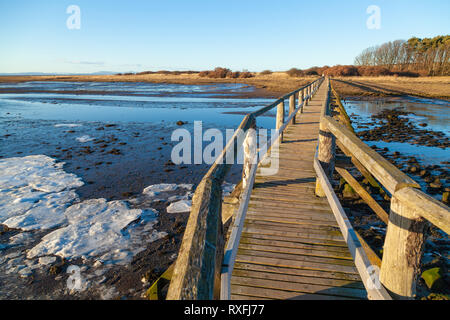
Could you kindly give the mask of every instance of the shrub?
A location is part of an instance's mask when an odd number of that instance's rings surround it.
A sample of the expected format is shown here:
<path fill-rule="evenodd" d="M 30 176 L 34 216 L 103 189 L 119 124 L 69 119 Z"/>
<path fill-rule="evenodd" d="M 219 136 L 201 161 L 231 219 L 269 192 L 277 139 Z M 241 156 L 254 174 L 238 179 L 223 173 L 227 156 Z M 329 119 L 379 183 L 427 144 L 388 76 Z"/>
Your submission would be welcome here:
<path fill-rule="evenodd" d="M 255 75 L 250 72 L 247 71 L 245 72 L 240 73 L 239 78 L 250 78 L 255 77 L 253 76 Z"/>
<path fill-rule="evenodd" d="M 359 76 L 358 68 L 354 66 L 350 65 L 344 65 L 346 66 L 338 65 L 337 66 L 331 67 L 325 70 L 324 74 L 331 76 Z"/>
<path fill-rule="evenodd" d="M 212 71 L 203 71 L 199 73 L 200 78 L 201 77 L 218 78 L 230 78 L 234 79 L 241 78 L 249 78 L 254 76 L 253 74 L 247 71 L 241 72 L 232 72 L 230 69 L 217 67 L 219 68 L 216 68 Z"/>
<path fill-rule="evenodd" d="M 227 76 L 231 71 L 230 69 L 218 67 L 213 70 L 215 71 L 211 71 L 208 73 L 208 77 L 213 78 L 226 78 Z"/>
<path fill-rule="evenodd" d="M 392 74 L 390 70 L 384 67 L 378 66 L 359 66 L 358 69 L 359 74 L 362 76 L 387 76 Z"/>
<path fill-rule="evenodd" d="M 301 70 L 296 68 L 292 68 L 289 70 L 285 72 L 291 77 L 300 77 L 304 76 L 304 72 Z"/>
<path fill-rule="evenodd" d="M 404 77 L 419 77 L 420 75 L 419 73 L 408 71 L 399 71 L 397 72 L 393 72 L 394 77 L 395 76 Z"/>
<path fill-rule="evenodd" d="M 261 72 L 260 75 L 271 75 L 273 72 L 270 70 L 265 70 Z"/>
<path fill-rule="evenodd" d="M 143 72 L 137 73 L 137 75 L 142 75 L 153 74 L 156 72 L 150 71 L 145 71 Z"/>

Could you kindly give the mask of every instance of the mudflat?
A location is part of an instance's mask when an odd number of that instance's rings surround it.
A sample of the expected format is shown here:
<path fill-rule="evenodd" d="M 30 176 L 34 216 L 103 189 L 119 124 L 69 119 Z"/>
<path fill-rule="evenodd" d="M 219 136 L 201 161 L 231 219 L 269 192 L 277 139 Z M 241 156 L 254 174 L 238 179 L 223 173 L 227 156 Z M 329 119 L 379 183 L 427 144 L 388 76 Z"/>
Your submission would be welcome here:
<path fill-rule="evenodd" d="M 66 75 L 44 76 L 0 76 L 0 83 L 39 81 L 62 81 L 85 82 L 139 82 L 182 84 L 201 85 L 223 83 L 239 83 L 246 84 L 255 88 L 252 92 L 241 93 L 238 97 L 243 98 L 261 97 L 270 98 L 277 98 L 304 85 L 318 76 L 298 77 L 292 77 L 284 72 L 274 72 L 270 74 L 263 74 L 257 73 L 251 78 L 216 78 L 200 77 L 198 73 L 162 74 L 157 73 L 153 74 L 99 75 Z M 343 96 L 392 96 L 411 95 L 435 98 L 450 99 L 450 77 L 420 77 L 416 78 L 389 76 L 379 77 L 338 77 L 336 87 Z M 0 93 L 13 93 L 5 89 L 1 89 Z"/>

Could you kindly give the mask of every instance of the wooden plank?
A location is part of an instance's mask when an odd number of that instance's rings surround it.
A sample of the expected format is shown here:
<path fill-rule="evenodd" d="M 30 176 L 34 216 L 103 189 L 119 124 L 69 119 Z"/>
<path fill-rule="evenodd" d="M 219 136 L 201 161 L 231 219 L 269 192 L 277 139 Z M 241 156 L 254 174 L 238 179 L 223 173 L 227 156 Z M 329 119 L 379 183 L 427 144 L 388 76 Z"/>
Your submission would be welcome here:
<path fill-rule="evenodd" d="M 353 260 L 352 256 L 347 252 L 342 252 L 330 251 L 325 248 L 319 248 L 316 246 L 310 246 L 309 248 L 304 246 L 292 247 L 279 247 L 271 245 L 263 244 L 253 244 L 248 242 L 253 242 L 248 240 L 244 241 L 242 240 L 240 244 L 240 248 L 246 250 L 252 250 L 259 251 L 272 252 L 286 254 L 294 254 L 310 256 L 329 258 L 349 260 Z"/>
<path fill-rule="evenodd" d="M 294 249 L 301 248 L 311 250 L 312 253 L 314 250 L 326 252 L 333 255 L 351 257 L 347 247 L 341 247 L 331 246 L 316 244 L 303 243 L 299 241 L 297 242 L 275 240 L 273 239 L 262 239 L 242 236 L 241 240 L 241 244 L 250 244 L 263 245 L 269 247 L 285 249 L 294 248 Z"/>
<path fill-rule="evenodd" d="M 316 244 L 328 246 L 332 246 L 346 248 L 346 243 L 341 239 L 337 240 L 323 239 L 313 238 L 315 237 L 301 236 L 297 235 L 293 236 L 288 234 L 273 234 L 273 232 L 269 232 L 263 233 L 259 231 L 255 231 L 246 229 L 247 230 L 243 230 L 242 237 L 245 237 L 255 239 L 279 240 L 281 241 L 297 243 Z"/>
<path fill-rule="evenodd" d="M 364 299 L 368 296 L 365 291 L 358 288 L 338 287 L 314 284 L 306 283 L 300 283 L 276 280 L 252 278 L 236 276 L 233 276 L 232 280 L 232 284 L 237 285 L 250 286 L 260 288 L 280 290 L 290 291 L 300 293 L 320 294 L 320 293 L 328 295 L 344 297 Z"/>
<path fill-rule="evenodd" d="M 281 222 L 268 221 L 264 221 L 259 219 L 254 219 L 248 218 L 245 225 L 259 226 L 260 228 L 275 229 L 294 232 L 300 229 L 306 231 L 313 233 L 328 234 L 339 236 L 341 236 L 339 226 L 322 225 L 304 224 L 300 225 L 296 224 L 289 224 Z"/>
<path fill-rule="evenodd" d="M 279 275 L 289 275 L 301 277 L 308 277 L 318 279 L 318 281 L 327 280 L 340 280 L 355 283 L 359 283 L 363 286 L 360 278 L 358 274 L 354 274 L 332 271 L 325 271 L 309 269 L 301 268 L 295 268 L 289 267 L 268 265 L 252 263 L 238 262 L 235 265 L 236 270 L 243 270 L 251 272 L 255 271 L 258 272 L 264 272 L 273 274 L 274 276 Z"/>
<path fill-rule="evenodd" d="M 294 275 L 283 273 L 276 273 L 264 271 L 258 271 L 252 270 L 235 268 L 235 275 L 237 276 L 250 278 L 265 279 L 295 283 L 304 284 L 315 284 L 330 287 L 344 287 L 357 289 L 361 289 L 365 291 L 363 284 L 359 281 L 336 279 L 325 278 L 317 277 L 317 275 L 311 276 Z"/>
<path fill-rule="evenodd" d="M 300 228 L 296 228 L 277 226 L 272 225 L 256 224 L 247 224 L 244 228 L 246 232 L 260 232 L 261 234 L 265 234 L 269 233 L 275 235 L 284 235 L 293 237 L 297 237 L 295 236 L 311 239 L 316 239 L 336 241 L 341 241 L 342 239 L 340 232 L 336 231 L 329 231 L 313 230 L 309 228 L 304 227 Z"/>
<path fill-rule="evenodd" d="M 357 269 L 353 266 L 340 265 L 338 264 L 324 263 L 309 261 L 308 259 L 298 260 L 293 260 L 282 258 L 267 257 L 259 255 L 250 255 L 238 254 L 236 262 L 257 264 L 282 267 L 289 268 L 294 268 L 301 269 L 322 271 L 327 272 L 336 272 L 352 274 L 358 275 Z"/>
<path fill-rule="evenodd" d="M 243 248 L 239 248 L 238 253 L 240 257 L 240 255 L 247 256 L 264 257 L 274 259 L 284 259 L 287 261 L 293 261 L 300 262 L 304 261 L 310 263 L 315 263 L 323 265 L 328 265 L 338 267 L 348 267 L 348 270 L 355 270 L 353 261 L 350 261 L 346 258 L 331 258 L 319 256 L 314 256 L 301 254 L 291 253 L 274 252 L 254 250 L 250 250 Z"/>
<path fill-rule="evenodd" d="M 332 296 L 324 294 L 311 294 L 299 293 L 281 290 L 276 290 L 264 288 L 260 288 L 247 286 L 240 286 L 232 285 L 231 289 L 234 295 L 235 294 L 241 295 L 248 296 L 246 295 L 257 296 L 262 298 L 266 298 L 279 300 L 283 299 L 284 300 L 358 300 L 352 298 Z"/>
<path fill-rule="evenodd" d="M 338 227 L 337 222 L 330 220 L 318 220 L 314 217 L 295 218 L 289 217 L 281 217 L 278 215 L 273 213 L 270 215 L 255 214 L 252 212 L 248 212 L 247 217 L 251 220 L 258 220 L 271 222 L 288 224 L 297 225 L 316 225 L 329 226 Z"/>
<path fill-rule="evenodd" d="M 266 298 L 268 297 L 262 297 L 247 295 L 236 294 L 232 293 L 231 296 L 231 300 L 244 300 L 257 301 L 274 300 L 276 299 Z"/>

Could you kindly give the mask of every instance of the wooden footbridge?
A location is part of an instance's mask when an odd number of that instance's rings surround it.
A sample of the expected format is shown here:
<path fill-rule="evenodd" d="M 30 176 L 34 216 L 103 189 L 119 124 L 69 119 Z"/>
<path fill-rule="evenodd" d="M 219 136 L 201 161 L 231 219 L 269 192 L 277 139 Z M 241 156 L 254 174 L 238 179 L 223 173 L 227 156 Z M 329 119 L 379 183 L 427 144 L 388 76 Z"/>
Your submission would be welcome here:
<path fill-rule="evenodd" d="M 330 87 L 330 80 L 322 77 L 277 100 L 272 104 L 246 116 L 233 137 L 196 189 L 191 212 L 177 260 L 173 268 L 167 299 L 187 299 L 191 300 L 226 299 L 390 299 L 415 297 L 415 286 L 427 225 L 432 223 L 448 233 L 450 229 L 450 213 L 449 208 L 420 191 L 419 185 L 362 142 L 355 136 L 338 94 Z M 367 203 L 387 226 L 387 232 L 382 261 L 371 249 L 353 228 L 333 189 L 333 174 L 340 174 Z M 221 186 L 231 165 L 226 159 L 237 159 L 239 146 L 244 148 L 243 181 L 231 196 L 223 198 Z M 256 135 L 257 118 L 277 107 L 276 133 L 265 147 L 257 148 Z M 384 195 L 391 198 L 391 211 L 387 214 L 345 168 L 353 165 Z M 243 143 L 239 138 L 239 131 L 246 133 Z M 285 104 L 289 100 L 289 111 L 286 115 Z M 335 153 L 338 146 L 341 154 Z"/>

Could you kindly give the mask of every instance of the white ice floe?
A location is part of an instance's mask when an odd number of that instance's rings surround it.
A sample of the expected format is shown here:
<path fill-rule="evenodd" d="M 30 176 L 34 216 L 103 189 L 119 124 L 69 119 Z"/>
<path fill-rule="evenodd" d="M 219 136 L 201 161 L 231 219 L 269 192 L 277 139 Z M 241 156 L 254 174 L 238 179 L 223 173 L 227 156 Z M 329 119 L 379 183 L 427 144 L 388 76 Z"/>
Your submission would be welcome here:
<path fill-rule="evenodd" d="M 139 224 L 145 222 L 146 226 L 156 223 L 156 211 L 150 210 L 130 209 L 125 201 L 114 201 L 108 202 L 104 199 L 94 199 L 73 205 L 66 210 L 65 214 L 69 223 L 68 227 L 61 228 L 43 237 L 41 242 L 27 253 L 27 257 L 31 258 L 49 255 L 56 255 L 68 259 L 81 257 L 85 259 L 99 257 L 102 262 L 114 264 L 122 264 L 130 261 L 135 254 L 145 248 L 145 242 L 141 239 L 146 232 L 146 242 L 152 242 L 167 235 L 163 232 L 158 232 L 151 228 L 139 228 Z"/>
<path fill-rule="evenodd" d="M 94 138 L 92 138 L 92 137 L 88 135 L 83 135 L 85 136 L 77 137 L 76 139 L 78 142 L 83 143 L 89 142 L 94 140 Z"/>
<path fill-rule="evenodd" d="M 173 213 L 183 213 L 190 212 L 192 204 L 192 201 L 188 200 L 183 200 L 170 204 L 167 208 L 167 212 L 172 214 Z"/>
<path fill-rule="evenodd" d="M 55 227 L 61 224 L 64 220 L 64 209 L 78 198 L 73 189 L 82 186 L 83 182 L 75 175 L 66 173 L 62 168 L 64 164 L 58 163 L 53 159 L 43 155 L 38 155 L 19 158 L 0 159 L 0 223 L 4 224 L 11 228 L 17 228 L 25 230 L 42 229 L 46 229 Z"/>
<path fill-rule="evenodd" d="M 160 193 L 163 192 L 168 192 L 175 191 L 178 189 L 179 185 L 175 184 L 155 184 L 157 185 L 153 185 L 149 186 L 143 190 L 143 194 L 155 195 Z"/>
<path fill-rule="evenodd" d="M 73 174 L 69 174 L 62 170 L 64 163 L 56 163 L 56 160 L 44 155 L 36 155 L 19 158 L 14 158 L 0 159 L 0 191 L 29 186 L 38 191 L 47 192 L 59 192 L 67 189 L 79 187 L 83 185 L 82 180 Z"/>
<path fill-rule="evenodd" d="M 11 228 L 20 229 L 26 231 L 41 229 L 51 229 L 60 226 L 66 222 L 66 218 L 64 214 L 66 208 L 73 202 L 78 199 L 77 194 L 72 190 L 68 191 L 64 191 L 59 193 L 51 193 L 43 196 L 35 205 L 26 212 L 20 215 L 12 216 L 3 223 Z"/>
<path fill-rule="evenodd" d="M 55 257 L 50 256 L 47 256 L 39 258 L 38 263 L 42 265 L 50 265 L 56 262 L 57 258 Z"/>
<path fill-rule="evenodd" d="M 56 124 L 55 127 L 66 127 L 71 128 L 83 126 L 80 124 Z"/>

